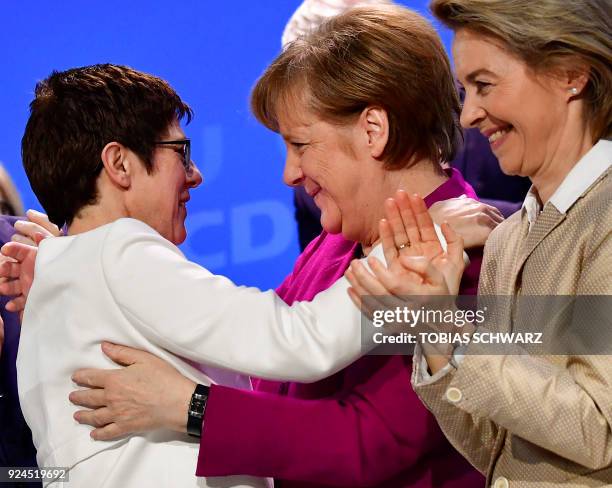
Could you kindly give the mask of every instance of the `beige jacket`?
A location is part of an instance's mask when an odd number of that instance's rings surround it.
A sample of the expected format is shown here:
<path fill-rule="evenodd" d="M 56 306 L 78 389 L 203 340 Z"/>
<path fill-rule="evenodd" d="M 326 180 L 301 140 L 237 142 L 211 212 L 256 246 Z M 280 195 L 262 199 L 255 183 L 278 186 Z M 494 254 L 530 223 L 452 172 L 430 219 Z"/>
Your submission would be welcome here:
<path fill-rule="evenodd" d="M 487 475 L 488 483 L 496 488 L 513 487 L 591 487 L 612 486 L 612 356 L 478 355 L 480 345 L 472 344 L 458 367 L 434 382 L 419 385 L 421 358 L 416 354 L 413 381 L 417 394 L 433 413 L 449 440 L 474 466 Z M 551 204 L 546 205 L 531 229 L 524 211 L 516 213 L 493 232 L 486 246 L 479 295 L 612 295 L 612 169 L 607 169 L 563 215 Z M 505 321 L 508 331 L 517 331 L 509 309 Z"/>

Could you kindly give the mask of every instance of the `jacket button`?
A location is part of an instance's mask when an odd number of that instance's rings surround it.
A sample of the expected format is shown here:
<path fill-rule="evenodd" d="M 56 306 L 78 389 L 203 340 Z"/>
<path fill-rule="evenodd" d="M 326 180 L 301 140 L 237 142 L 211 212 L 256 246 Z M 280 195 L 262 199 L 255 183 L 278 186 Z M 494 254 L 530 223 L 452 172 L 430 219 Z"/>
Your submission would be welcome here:
<path fill-rule="evenodd" d="M 446 396 L 447 400 L 453 403 L 457 403 L 461 401 L 463 397 L 461 390 L 455 387 L 449 387 L 446 391 Z M 495 488 L 499 488 L 496 485 Z"/>
<path fill-rule="evenodd" d="M 495 481 L 492 488 L 509 488 L 509 483 L 506 477 L 500 477 L 495 480 Z"/>

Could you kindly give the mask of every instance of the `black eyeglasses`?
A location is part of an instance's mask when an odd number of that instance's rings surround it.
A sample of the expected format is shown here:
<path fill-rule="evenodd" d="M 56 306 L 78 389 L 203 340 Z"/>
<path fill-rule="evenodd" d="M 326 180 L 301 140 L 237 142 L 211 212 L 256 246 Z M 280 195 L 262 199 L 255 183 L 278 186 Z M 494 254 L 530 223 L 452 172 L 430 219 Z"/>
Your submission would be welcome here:
<path fill-rule="evenodd" d="M 182 149 L 174 148 L 176 152 L 180 154 L 182 158 L 182 163 L 186 173 L 190 176 L 193 171 L 193 165 L 191 159 L 191 143 L 190 139 L 181 139 L 183 140 L 159 141 L 155 142 L 154 145 L 173 146 L 182 146 Z"/>
<path fill-rule="evenodd" d="M 193 165 L 191 159 L 191 143 L 190 139 L 182 139 L 180 140 L 162 141 L 158 141 L 153 143 L 154 145 L 171 146 L 182 146 L 181 150 L 177 147 L 178 148 L 171 148 L 181 156 L 182 160 L 182 164 L 187 175 L 191 176 L 193 172 Z M 94 172 L 97 176 L 104 167 L 104 165 L 101 161 L 96 168 Z"/>

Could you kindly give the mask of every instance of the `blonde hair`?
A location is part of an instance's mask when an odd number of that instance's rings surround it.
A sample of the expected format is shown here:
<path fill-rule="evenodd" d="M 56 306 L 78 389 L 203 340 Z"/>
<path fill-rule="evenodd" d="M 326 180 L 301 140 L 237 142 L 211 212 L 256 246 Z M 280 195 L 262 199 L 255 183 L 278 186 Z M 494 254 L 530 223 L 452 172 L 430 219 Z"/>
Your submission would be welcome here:
<path fill-rule="evenodd" d="M 403 168 L 417 159 L 428 159 L 435 163 L 451 160 L 456 150 L 460 105 L 448 58 L 436 31 L 427 20 L 415 12 L 400 6 L 386 5 L 354 8 L 323 23 L 319 28 L 289 44 L 265 71 L 254 87 L 251 98 L 252 111 L 258 120 L 271 130 L 278 131 L 278 113 L 295 113 L 294 102 L 305 102 L 308 110 L 325 120 L 341 124 L 357 116 L 368 106 L 377 106 L 386 110 L 389 122 L 389 139 L 381 158 L 387 169 Z"/>
<path fill-rule="evenodd" d="M 2 164 L 0 162 L 0 196 L 4 201 L 7 204 L 12 208 L 12 215 L 20 216 L 24 214 L 24 207 L 18 191 L 11 177 Z"/>
<path fill-rule="evenodd" d="M 433 0 L 430 5 L 431 11 L 445 25 L 455 31 L 464 28 L 500 39 L 509 51 L 525 62 L 534 71 L 553 73 L 560 68 L 588 66 L 588 82 L 582 93 L 585 103 L 585 119 L 593 132 L 594 142 L 601 138 L 609 138 L 612 133 L 612 3 L 608 0 Z"/>

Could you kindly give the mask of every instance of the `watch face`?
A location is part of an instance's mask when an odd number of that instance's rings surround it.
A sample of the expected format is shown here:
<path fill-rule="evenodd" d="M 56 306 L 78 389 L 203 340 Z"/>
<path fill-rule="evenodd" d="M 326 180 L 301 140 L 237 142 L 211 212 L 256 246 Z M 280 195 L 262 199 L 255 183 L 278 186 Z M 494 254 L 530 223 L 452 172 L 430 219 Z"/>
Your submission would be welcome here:
<path fill-rule="evenodd" d="M 192 401 L 189 410 L 189 414 L 194 416 L 201 417 L 203 414 L 206 405 L 206 401 L 204 400 L 192 399 Z"/>

